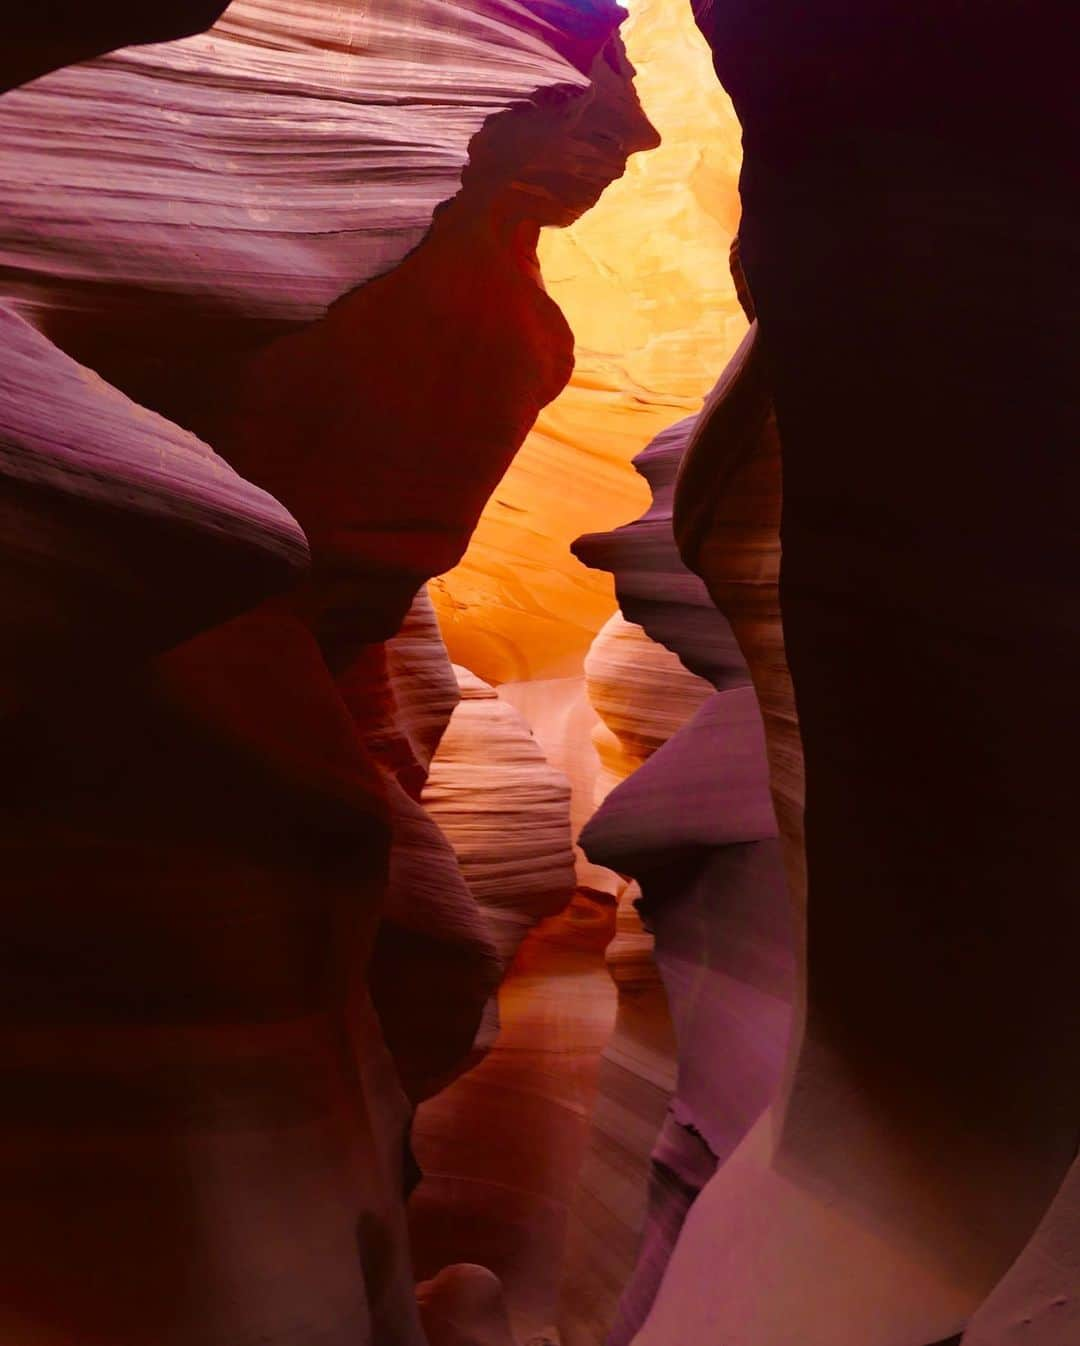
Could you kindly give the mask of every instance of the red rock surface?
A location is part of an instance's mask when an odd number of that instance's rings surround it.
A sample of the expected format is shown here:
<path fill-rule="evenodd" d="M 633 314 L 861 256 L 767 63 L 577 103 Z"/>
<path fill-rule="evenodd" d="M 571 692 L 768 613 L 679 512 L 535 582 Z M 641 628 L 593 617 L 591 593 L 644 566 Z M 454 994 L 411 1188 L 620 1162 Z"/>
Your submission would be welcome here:
<path fill-rule="evenodd" d="M 492 952 L 449 879 L 449 855 L 415 799 L 439 724 L 394 689 L 413 654 L 376 648 L 401 625 L 424 578 L 457 560 L 483 502 L 538 410 L 570 372 L 567 328 L 540 286 L 532 247 L 541 223 L 571 220 L 623 166 L 631 144 L 611 140 L 585 74 L 617 16 L 613 9 L 482 7 L 445 26 L 445 5 L 413 3 L 358 15 L 336 6 L 234 5 L 214 33 L 178 46 L 129 51 L 43 78 L 0 103 L 4 143 L 18 148 L 4 185 L 4 295 L 44 336 L 115 385 L 101 400 L 141 423 L 109 501 L 118 508 L 166 444 L 195 482 L 160 495 L 177 516 L 188 498 L 218 508 L 226 567 L 218 578 L 212 528 L 185 539 L 195 602 L 133 653 L 208 628 L 152 662 L 91 671 L 61 697 L 36 695 L 2 725 L 12 786 L 1 830 L 8 877 L 4 1093 L 19 1100 L 4 1122 L 0 1335 L 34 1346 L 232 1345 L 259 1336 L 296 1346 L 421 1346 L 404 1225 L 409 1107 L 370 996 L 374 991 L 401 1077 L 418 1098 L 461 1067 L 494 966 Z M 312 543 L 313 570 L 298 588 L 222 625 L 221 616 L 260 597 L 303 550 L 293 521 L 260 491 L 285 498 Z M 445 974 L 425 1012 L 440 1024 L 409 1022 L 390 992 L 437 965 Z M 248 488 L 160 416 L 200 434 L 261 489 Z M 436 202 L 452 195 L 472 135 L 466 185 L 416 252 Z M 36 336 L 49 369 L 76 368 Z M 218 497 L 199 491 L 204 460 L 217 475 Z M 364 976 L 373 954 L 383 978 Z"/>
<path fill-rule="evenodd" d="M 595 991 L 603 978 L 602 947 L 609 935 L 610 905 L 574 893 L 576 880 L 571 842 L 569 781 L 549 765 L 521 715 L 468 670 L 457 669 L 462 698 L 436 753 L 423 799 L 455 850 L 467 886 L 489 929 L 507 975 L 476 1044 L 482 1063 L 418 1110 L 414 1131 L 416 1154 L 424 1176 L 411 1200 L 410 1224 L 419 1273 L 430 1276 L 444 1264 L 467 1260 L 494 1270 L 505 1287 L 507 1310 L 519 1334 L 527 1335 L 550 1324 L 565 1209 L 574 1182 L 599 1048 L 610 1025 L 610 996 Z"/>

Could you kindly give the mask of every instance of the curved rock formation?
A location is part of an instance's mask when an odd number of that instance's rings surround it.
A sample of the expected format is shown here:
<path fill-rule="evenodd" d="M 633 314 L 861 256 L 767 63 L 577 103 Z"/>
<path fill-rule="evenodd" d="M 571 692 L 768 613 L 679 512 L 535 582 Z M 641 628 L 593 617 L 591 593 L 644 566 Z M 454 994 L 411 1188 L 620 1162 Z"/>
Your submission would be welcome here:
<path fill-rule="evenodd" d="M 601 763 L 595 740 L 601 729 L 601 722 L 589 696 L 584 675 L 575 678 L 531 680 L 527 682 L 501 684 L 497 690 L 500 698 L 514 706 L 525 719 L 549 763 L 567 777 L 571 791 L 570 812 L 578 887 L 589 892 L 616 895 L 625 883 L 618 875 L 589 861 L 577 843 L 577 838 L 595 810 L 601 785 Z"/>
<path fill-rule="evenodd" d="M 765 728 L 772 791 L 792 897 L 800 910 L 805 902 L 806 879 L 803 837 L 804 767 L 795 700 L 785 651 L 779 599 L 781 484 L 780 445 L 760 334 L 745 283 L 740 287 L 753 325 L 707 400 L 690 436 L 674 501 L 674 525 L 682 555 L 708 586 L 708 591 L 735 634 L 755 688 Z M 733 260 L 736 277 L 742 280 L 736 251 Z"/>
<path fill-rule="evenodd" d="M 418 1110 L 414 1131 L 415 1150 L 424 1175 L 410 1203 L 410 1225 L 419 1272 L 426 1274 L 466 1257 L 495 1271 L 504 1285 L 510 1318 L 522 1339 L 546 1328 L 555 1318 L 555 1293 L 567 1211 L 579 1169 L 599 1050 L 611 1026 L 611 999 L 601 953 L 610 936 L 613 903 L 575 890 L 576 880 L 571 842 L 569 781 L 549 766 L 520 714 L 468 670 L 457 669 L 462 698 L 432 764 L 423 802 L 453 845 L 469 888 L 490 924 L 507 975 L 476 1047 L 487 1054 L 479 1066 Z"/>
<path fill-rule="evenodd" d="M 0 982 L 0 1341 L 38 1346 L 510 1346 L 512 1335 L 598 1346 L 892 1346 L 1075 1346 L 1078 1272 L 1075 753 L 1075 402 L 1068 359 L 1073 69 L 1055 4 L 699 0 L 694 7 L 745 130 L 741 238 L 748 283 L 731 286 L 717 260 L 736 224 L 738 127 L 682 5 L 643 0 L 627 30 L 667 144 L 576 224 L 655 132 L 640 108 L 612 0 L 238 0 L 42 0 L 0 20 L 0 533 L 3 928 Z M 578 549 L 617 578 L 584 569 L 563 545 L 582 527 L 612 527 L 644 498 L 628 458 L 650 436 L 640 467 L 655 496 L 644 519 Z M 694 425 L 683 421 L 743 330 L 735 289 L 758 317 Z M 431 577 L 451 652 L 474 671 L 463 703 L 423 586 Z M 610 789 L 582 839 L 599 864 L 573 863 L 571 828 Z M 422 1285 L 415 1296 L 405 1206 L 409 1191 Z M 647 46 L 684 62 L 673 78 Z M 509 704 L 535 716 L 536 743 Z"/>
<path fill-rule="evenodd" d="M 211 33 L 178 43 L 128 50 L 50 75 L 0 102 L 0 134 L 13 153 L 3 185 L 0 255 L 6 273 L 5 286 L 60 345 L 138 399 L 174 417 L 231 382 L 222 360 L 265 342 L 268 336 L 319 318 L 345 292 L 398 264 L 425 236 L 437 205 L 455 195 L 473 137 L 494 115 L 546 91 L 579 101 L 589 88 L 588 68 L 616 24 L 618 11 L 603 4 L 549 6 L 542 15 L 513 0 L 380 0 L 364 8 L 312 0 L 235 0 Z M 522 161 L 536 149 L 519 142 Z"/>
<path fill-rule="evenodd" d="M 278 502 L 240 477 L 203 442 L 134 403 L 64 355 L 16 315 L 0 307 L 0 508 L 3 520 L 4 580 L 0 599 L 5 639 L 0 695 L 8 704 L 48 681 L 67 677 L 72 660 L 104 671 L 156 652 L 240 611 L 292 581 L 307 563 L 307 544 L 300 527 Z"/>
<path fill-rule="evenodd" d="M 574 553 L 588 565 L 605 569 L 614 574 L 621 611 L 629 620 L 640 625 L 657 646 L 672 652 L 685 670 L 720 691 L 747 684 L 747 668 L 727 622 L 717 616 L 716 606 L 701 578 L 687 569 L 677 550 L 673 530 L 673 514 L 676 480 L 687 472 L 683 461 L 707 417 L 707 410 L 699 416 L 685 418 L 662 432 L 634 459 L 634 467 L 650 486 L 651 505 L 640 518 L 610 533 L 583 536 L 574 543 Z M 687 720 L 685 713 L 679 718 L 679 728 Z M 707 687 L 699 683 L 703 695 L 708 695 Z M 658 741 L 667 741 L 670 731 Z"/>
<path fill-rule="evenodd" d="M 994 3 L 978 13 L 933 4 L 799 7 L 774 0 L 761 6 L 701 4 L 698 14 L 746 131 L 741 243 L 784 450 L 782 618 L 806 765 L 805 1022 L 783 1104 L 715 1176 L 691 1211 L 640 1346 L 683 1340 L 781 1346 L 797 1320 L 803 1346 L 924 1346 L 970 1328 L 969 1339 L 1064 1342 L 1074 1283 L 1070 1258 L 1051 1268 L 1045 1257 L 1070 1215 L 1067 1189 L 1046 1213 L 1073 1160 L 1080 1107 L 1075 1076 L 1059 1066 L 1077 1055 L 1076 979 L 1071 966 L 1078 861 L 1068 842 L 1076 800 L 1069 770 L 1077 646 L 1069 552 L 1076 488 L 1060 282 L 1076 251 L 1060 230 L 1067 192 L 1059 169 L 1075 131 L 1066 61 L 1048 12 L 1017 24 L 1013 7 Z"/>
<path fill-rule="evenodd" d="M 650 638 L 640 626 L 616 612 L 597 635 L 585 664 L 589 698 L 603 722 L 594 736 L 603 770 L 598 789 L 598 801 L 638 767 L 687 722 L 710 695 L 710 685 L 683 665 L 676 654 Z"/>
<path fill-rule="evenodd" d="M 0 103 L 4 143 L 20 148 L 4 181 L 3 293 L 42 333 L 124 393 L 202 435 L 259 487 L 287 500 L 312 544 L 313 569 L 298 587 L 157 657 L 29 700 L 1 726 L 11 773 L 1 836 L 12 891 L 6 904 L 4 1092 L 19 1101 L 4 1119 L 0 1335 L 36 1346 L 228 1346 L 262 1336 L 297 1346 L 421 1346 L 404 1225 L 409 1110 L 364 975 L 373 952 L 402 973 L 422 967 L 422 937 L 461 953 L 439 1003 L 457 1005 L 429 1057 L 420 1057 L 383 979 L 372 981 L 402 1074 L 416 1098 L 460 1066 L 494 959 L 489 945 L 460 915 L 415 795 L 435 729 L 390 700 L 393 656 L 371 647 L 399 628 L 423 579 L 457 560 L 485 498 L 537 413 L 570 373 L 568 329 L 539 284 L 533 247 L 541 223 L 565 221 L 592 202 L 634 145 L 611 138 L 585 75 L 617 19 L 614 8 L 479 6 L 446 25 L 446 6 L 413 0 L 359 16 L 338 6 L 236 4 L 209 38 L 119 55 L 41 79 Z M 484 121 L 462 191 L 403 265 L 367 285 L 421 238 L 436 202 L 452 193 L 468 138 Z M 240 488 L 222 467 L 218 488 L 235 496 L 229 531 L 267 498 Z M 290 518 L 264 505 L 287 565 L 302 546 Z M 149 417 L 137 454 L 161 445 L 192 444 Z M 415 142 L 396 193 L 382 151 Z M 229 611 L 238 588 L 227 576 L 212 601 Z M 396 887 L 380 929 L 388 872 Z M 491 116 L 540 89 L 528 106 Z"/>
<path fill-rule="evenodd" d="M 429 1346 L 516 1346 L 500 1282 L 489 1269 L 473 1264 L 455 1264 L 444 1268 L 435 1278 L 418 1286 L 418 1299 Z"/>
<path fill-rule="evenodd" d="M 591 858 L 635 876 L 644 894 L 638 904 L 655 939 L 654 956 L 667 991 L 678 1054 L 678 1078 L 658 1138 L 654 1128 L 650 1199 L 646 1218 L 641 1165 L 637 1217 L 631 1249 L 638 1266 L 622 1270 L 626 1290 L 618 1314 L 590 1326 L 582 1305 L 598 1298 L 581 1273 L 570 1269 L 564 1301 L 571 1341 L 597 1339 L 597 1330 L 610 1325 L 610 1342 L 628 1342 L 647 1314 L 686 1214 L 705 1181 L 735 1148 L 778 1089 L 789 1029 L 793 969 L 787 905 L 768 790 L 760 716 L 739 649 L 700 579 L 687 571 L 676 549 L 672 528 L 674 481 L 698 423 L 692 417 L 664 432 L 634 463 L 653 487 L 653 505 L 643 518 L 614 533 L 580 539 L 574 550 L 586 561 L 612 569 L 622 608 L 719 689 L 710 696 L 701 677 L 697 708 L 605 801 L 581 837 Z M 644 971 L 652 959 L 642 945 L 635 964 Z"/>

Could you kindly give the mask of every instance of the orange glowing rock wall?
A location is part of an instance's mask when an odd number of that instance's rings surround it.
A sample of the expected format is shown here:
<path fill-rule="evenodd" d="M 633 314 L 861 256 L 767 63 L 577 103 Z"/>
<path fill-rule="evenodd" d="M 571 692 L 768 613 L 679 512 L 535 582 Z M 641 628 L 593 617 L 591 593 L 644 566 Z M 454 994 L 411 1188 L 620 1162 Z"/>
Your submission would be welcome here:
<path fill-rule="evenodd" d="M 622 30 L 641 105 L 663 143 L 630 159 L 625 175 L 609 187 L 596 207 L 569 228 L 544 232 L 539 251 L 545 286 L 564 312 L 575 335 L 575 369 L 567 389 L 545 409 L 488 504 L 461 563 L 431 587 L 451 657 L 492 683 L 577 675 L 593 637 L 616 608 L 610 576 L 589 570 L 569 554 L 572 541 L 584 532 L 608 529 L 639 515 L 648 505 L 648 491 L 629 463 L 662 429 L 698 408 L 747 326 L 728 272 L 727 253 L 738 222 L 739 127 L 728 99 L 716 82 L 708 49 L 694 23 L 689 5 L 635 0 Z M 625 104 L 621 132 L 656 144 L 638 110 Z"/>

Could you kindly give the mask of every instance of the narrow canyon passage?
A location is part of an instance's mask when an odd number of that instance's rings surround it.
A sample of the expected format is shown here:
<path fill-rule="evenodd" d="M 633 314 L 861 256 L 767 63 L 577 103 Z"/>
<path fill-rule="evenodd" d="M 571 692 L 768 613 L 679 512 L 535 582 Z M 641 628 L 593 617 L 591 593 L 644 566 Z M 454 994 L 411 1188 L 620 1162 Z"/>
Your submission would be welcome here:
<path fill-rule="evenodd" d="M 610 572 L 586 567 L 570 550 L 579 536 L 628 523 L 647 508 L 650 489 L 630 461 L 673 423 L 694 414 L 746 329 L 727 258 L 738 222 L 739 127 L 689 10 L 654 0 L 633 0 L 621 30 L 642 110 L 661 142 L 634 155 L 594 207 L 568 228 L 546 230 L 537 249 L 545 285 L 575 331 L 575 366 L 568 385 L 540 416 L 485 508 L 461 563 L 429 587 L 453 661 L 488 680 L 517 709 L 570 786 L 574 838 L 609 791 L 689 720 L 712 689 L 619 612 Z M 419 1275 L 430 1276 L 450 1262 L 480 1263 L 499 1274 L 517 1340 L 581 1346 L 606 1339 L 646 1229 L 650 1155 L 675 1089 L 675 1038 L 664 992 L 633 902 L 638 887 L 577 852 L 577 894 L 563 916 L 550 917 L 527 935 L 498 992 L 502 1027 L 483 1063 L 419 1109 L 413 1132 L 414 1152 L 424 1176 L 410 1202 L 410 1224 Z M 531 822 L 493 812 L 484 835 L 469 839 L 496 859 Z M 629 728 L 625 746 L 600 717 Z M 616 1039 L 617 987 L 625 990 Z M 472 805 L 487 814 L 479 792 Z"/>
<path fill-rule="evenodd" d="M 1058 1 L 735 0 L 50 0 L 0 18 L 0 1346 L 1077 1346 L 1080 1341 L 1077 719 L 1075 313 L 1075 65 Z"/>

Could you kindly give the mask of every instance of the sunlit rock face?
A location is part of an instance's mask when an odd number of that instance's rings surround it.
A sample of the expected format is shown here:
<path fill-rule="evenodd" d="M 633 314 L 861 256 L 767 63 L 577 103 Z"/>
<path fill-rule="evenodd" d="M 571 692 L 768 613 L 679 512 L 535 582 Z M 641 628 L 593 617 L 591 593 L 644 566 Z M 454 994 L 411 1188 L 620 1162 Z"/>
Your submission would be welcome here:
<path fill-rule="evenodd" d="M 604 775 L 596 741 L 603 734 L 602 723 L 595 707 L 589 698 L 587 680 L 583 674 L 575 678 L 543 679 L 500 684 L 497 694 L 522 714 L 550 764 L 567 776 L 571 789 L 570 813 L 578 887 L 592 892 L 616 895 L 626 882 L 611 871 L 590 861 L 576 842 L 579 834 L 592 815 L 604 791 Z"/>
<path fill-rule="evenodd" d="M 1066 193 L 1060 167 L 1076 122 L 1062 101 L 1070 79 L 1052 24 L 993 4 L 977 14 L 937 5 L 796 6 L 701 4 L 698 15 L 746 129 L 741 251 L 757 314 L 783 456 L 781 611 L 806 767 L 804 1022 L 784 1102 L 717 1173 L 692 1208 L 639 1346 L 790 1343 L 793 1322 L 804 1346 L 921 1346 L 936 1341 L 1064 1343 L 1076 1287 L 1073 1163 L 1080 1104 L 1075 1077 L 1055 1064 L 1076 1056 L 1075 887 L 1072 689 L 1078 660 L 1067 536 L 1074 526 L 1076 432 L 1060 352 L 1068 342 L 1059 280 L 1075 255 L 1059 227 Z M 753 516 L 753 471 L 735 474 L 733 503 L 705 569 L 715 593 L 740 584 L 732 521 L 749 544 L 769 512 Z"/>
<path fill-rule="evenodd" d="M 538 249 L 547 289 L 566 314 L 575 335 L 575 370 L 568 388 L 542 414 L 486 507 L 462 564 L 442 579 L 432 592 L 452 657 L 491 682 L 578 676 L 593 637 L 616 608 L 609 577 L 580 565 L 569 553 L 570 544 L 584 532 L 614 527 L 642 513 L 649 496 L 629 461 L 669 424 L 695 411 L 746 328 L 724 260 L 738 221 L 739 126 L 710 68 L 709 54 L 686 6 L 656 0 L 635 1 L 622 30 L 641 102 L 663 143 L 629 162 L 626 174 L 608 189 L 598 205 L 569 229 L 546 232 Z"/>
<path fill-rule="evenodd" d="M 594 737 L 603 767 L 597 802 L 635 770 L 684 725 L 711 694 L 708 682 L 687 670 L 674 652 L 650 638 L 640 625 L 628 621 L 617 611 L 594 640 L 585 664 L 589 698 L 602 720 Z"/>
<path fill-rule="evenodd" d="M 623 30 L 638 90 L 665 144 L 629 162 L 627 173 L 572 230 L 546 233 L 539 246 L 546 286 L 573 320 L 576 368 L 570 387 L 542 416 L 484 512 L 463 563 L 432 588 L 452 657 L 481 674 L 526 715 L 548 754 L 572 779 L 575 835 L 605 793 L 688 720 L 712 689 L 636 626 L 616 615 L 609 577 L 583 567 L 567 550 L 582 530 L 615 525 L 642 513 L 649 495 L 628 461 L 664 427 L 694 411 L 745 328 L 725 262 L 737 218 L 738 130 L 687 12 L 674 5 L 639 4 Z M 535 1238 L 477 1239 L 488 1207 L 475 1187 L 472 1243 L 446 1238 L 444 1259 L 482 1258 L 482 1247 L 493 1247 L 515 1303 L 526 1303 L 528 1267 L 544 1266 L 543 1291 L 518 1328 L 557 1320 L 565 1341 L 599 1342 L 611 1324 L 625 1283 L 632 1271 L 645 1218 L 649 1154 L 675 1085 L 675 1044 L 663 990 L 625 878 L 578 855 L 578 882 L 587 890 L 622 896 L 606 972 L 593 953 L 592 1008 L 576 1000 L 574 1014 L 613 1013 L 613 980 L 633 992 L 621 998 L 617 1026 L 599 1063 L 598 1094 L 590 1123 L 579 1112 L 545 1171 L 554 1196 Z M 540 958 L 534 976 L 503 989 L 540 1024 L 565 992 L 555 964 Z M 529 1097 L 558 1099 L 542 1056 L 530 1061 Z M 500 1060 L 496 1055 L 456 1087 L 467 1093 Z M 533 1144 L 541 1147 L 548 1128 L 538 1116 Z M 696 162 L 691 192 L 684 188 L 687 159 Z M 570 1192 L 569 1215 L 558 1215 L 560 1194 Z M 610 715 L 622 738 L 597 715 L 597 704 Z M 603 1039 L 591 1038 L 593 1072 Z"/>
<path fill-rule="evenodd" d="M 178 43 L 128 50 L 56 73 L 8 96 L 0 106 L 0 134 L 16 147 L 3 184 L 5 290 L 18 298 L 61 344 L 144 402 L 192 400 L 226 354 L 263 342 L 269 332 L 313 320 L 346 291 L 397 264 L 426 233 L 436 206 L 456 193 L 471 139 L 491 116 L 542 89 L 584 94 L 587 69 L 619 16 L 603 4 L 557 4 L 545 24 L 523 3 L 378 0 L 362 7 L 319 0 L 235 0 L 211 33 Z"/>
<path fill-rule="evenodd" d="M 617 995 L 614 1028 L 599 1061 L 597 1092 L 569 1221 L 559 1281 L 559 1330 L 568 1346 L 603 1341 L 616 1318 L 619 1301 L 632 1275 L 647 1217 L 649 1156 L 676 1085 L 676 1044 L 665 993 L 652 952 L 652 937 L 643 927 L 634 904 L 641 891 L 623 872 L 614 890 L 618 905 L 613 938 L 606 951 L 607 969 Z M 709 686 L 684 668 L 675 655 L 616 613 L 596 638 L 586 662 L 586 688 L 599 720 L 593 732 L 600 765 L 593 789 L 594 807 L 644 763 L 709 698 Z M 580 836 L 585 854 L 614 874 L 624 867 L 594 853 L 587 844 L 591 820 Z"/>
<path fill-rule="evenodd" d="M 574 315 L 577 370 L 570 389 L 540 420 L 484 513 L 463 563 L 432 588 L 445 637 L 454 657 L 491 680 L 525 715 L 574 784 L 575 833 L 605 793 L 689 719 L 711 690 L 668 651 L 615 613 L 608 579 L 573 560 L 568 545 L 585 528 L 616 524 L 640 512 L 648 499 L 640 478 L 628 470 L 629 459 L 665 425 L 694 409 L 745 327 L 724 264 L 736 220 L 737 128 L 726 103 L 716 92 L 705 51 L 685 12 L 657 5 L 639 6 L 624 31 L 631 60 L 643 60 L 636 80 L 666 144 L 631 161 L 626 176 L 589 215 L 599 223 L 590 234 L 583 219 L 565 234 L 573 243 L 560 251 L 558 234 L 545 235 L 540 251 L 548 291 Z M 577 1282 L 599 1341 L 633 1264 L 644 1216 L 647 1158 L 675 1083 L 674 1044 L 663 993 L 625 880 L 581 856 L 578 881 L 589 890 L 623 895 L 608 964 L 616 980 L 636 986 L 602 1062 L 599 1107 L 608 1121 L 589 1135 L 579 1121 L 574 1147 L 564 1141 L 548 1174 L 558 1191 L 572 1187 L 585 1142 L 590 1150 L 570 1219 L 568 1251 L 560 1237 L 542 1238 L 550 1277 L 560 1278 L 559 1262 L 577 1263 Z M 576 1253 L 583 1188 L 599 1203 L 616 1203 L 618 1215 Z M 534 978 L 519 986 L 544 1017 L 560 985 Z M 691 193 L 678 190 L 692 135 L 705 139 Z M 678 92 L 649 62 L 661 51 L 678 72 Z M 602 976 L 591 981 L 599 1009 L 612 1004 L 612 984 Z M 447 1256 L 478 1256 L 478 1249 L 447 1241 Z M 599 1299 L 587 1269 L 605 1263 Z M 530 1085 L 542 1097 L 551 1093 L 550 1080 L 538 1078 Z M 561 1306 L 557 1313 L 564 1334 L 574 1328 Z M 555 1314 L 554 1293 L 547 1296 L 549 1319 Z"/>
<path fill-rule="evenodd" d="M 298 1346 L 421 1346 L 404 1225 L 409 1103 L 459 1070 L 498 964 L 417 796 L 446 702 L 435 653 L 380 648 L 414 609 L 413 645 L 429 619 L 413 602 L 423 580 L 458 560 L 480 509 L 538 410 L 566 381 L 571 353 L 567 324 L 539 286 L 534 244 L 540 228 L 587 209 L 638 142 L 609 136 L 593 64 L 626 81 L 617 51 L 599 55 L 618 12 L 577 6 L 455 8 L 405 3 L 378 7 L 234 5 L 210 37 L 123 53 L 46 77 L 4 97 L 0 122 L 11 153 L 0 234 L 6 301 L 39 330 L 31 355 L 58 379 L 67 355 L 111 382 L 116 395 L 79 374 L 94 423 L 83 461 L 112 452 L 110 409 L 124 405 L 120 471 L 95 475 L 122 525 L 109 535 L 121 563 L 140 574 L 133 482 L 149 480 L 177 520 L 193 496 L 202 510 L 179 531 L 197 599 L 133 647 L 137 655 L 189 636 L 157 659 L 30 691 L 2 726 L 10 781 L 2 837 L 8 879 L 4 1091 L 19 1103 L 4 1116 L 0 1336 L 40 1346 L 235 1346 L 258 1337 Z M 424 1012 L 441 1018 L 427 1038 L 402 1003 L 401 983 L 438 965 L 445 975 Z M 304 560 L 307 536 L 313 565 L 291 592 L 221 621 L 276 587 Z M 400 682 L 427 675 L 435 704 L 422 715 Z M 463 187 L 416 251 L 437 202 L 454 194 L 472 136 Z M 249 489 L 194 443 L 195 432 L 254 484 Z M 87 557 L 74 546 L 56 554 L 76 573 Z"/>
<path fill-rule="evenodd" d="M 634 460 L 634 467 L 650 486 L 651 504 L 643 516 L 610 533 L 591 534 L 575 540 L 573 551 L 586 565 L 613 573 L 622 613 L 641 627 L 656 645 L 674 654 L 685 672 L 676 675 L 676 686 L 686 683 L 686 672 L 696 677 L 696 685 L 703 695 L 747 684 L 747 667 L 727 621 L 717 617 L 717 608 L 702 578 L 688 569 L 680 557 L 673 532 L 674 491 L 689 447 L 699 435 L 704 414 L 679 421 L 660 434 Z M 589 656 L 595 662 L 599 641 Z M 657 741 L 667 741 L 670 731 Z M 694 495 L 684 487 L 683 496 Z"/>
<path fill-rule="evenodd" d="M 490 924 L 501 959 L 507 966 L 531 924 L 566 907 L 576 885 L 571 844 L 568 780 L 549 766 L 523 718 L 489 686 L 465 669 L 455 668 L 461 699 L 434 758 L 423 795 L 424 804 L 454 848 L 466 883 Z"/>
<path fill-rule="evenodd" d="M 617 901 L 613 936 L 605 951 L 608 985 L 596 984 L 594 994 L 616 999 L 613 1029 L 598 1061 L 595 1103 L 581 1141 L 580 1165 L 560 1259 L 558 1282 L 558 1327 L 567 1346 L 603 1341 L 616 1315 L 618 1302 L 633 1269 L 646 1216 L 649 1153 L 675 1087 L 675 1039 L 664 991 L 652 954 L 652 942 L 633 905 L 640 890 L 613 866 L 582 848 L 593 867 L 616 880 L 607 888 Z M 596 637 L 586 659 L 585 688 L 596 719 L 592 734 L 599 767 L 593 781 L 591 814 L 612 789 L 637 769 L 688 719 L 709 695 L 708 685 L 685 669 L 678 658 L 616 612 Z M 584 842 L 591 821 L 579 837 Z"/>

